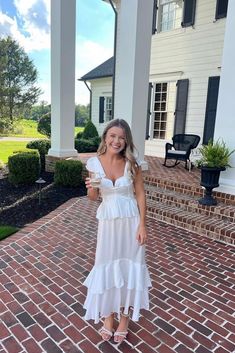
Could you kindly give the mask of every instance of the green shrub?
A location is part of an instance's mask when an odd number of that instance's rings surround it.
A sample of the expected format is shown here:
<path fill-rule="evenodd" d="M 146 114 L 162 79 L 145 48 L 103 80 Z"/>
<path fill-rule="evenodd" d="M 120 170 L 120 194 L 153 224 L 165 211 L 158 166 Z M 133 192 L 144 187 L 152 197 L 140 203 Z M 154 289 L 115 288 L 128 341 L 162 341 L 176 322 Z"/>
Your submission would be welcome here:
<path fill-rule="evenodd" d="M 81 161 L 75 160 L 61 160 L 56 162 L 55 167 L 54 180 L 55 184 L 64 186 L 77 187 L 82 184 L 82 172 L 83 166 Z"/>
<path fill-rule="evenodd" d="M 51 144 L 50 140 L 33 140 L 35 141 L 31 141 L 25 146 L 30 149 L 34 149 L 38 150 L 40 157 L 41 167 L 41 171 L 45 171 L 45 156 L 48 152 L 51 146 Z"/>
<path fill-rule="evenodd" d="M 47 136 L 49 139 L 51 135 L 51 114 L 50 112 L 45 114 L 39 119 L 37 129 L 37 131 L 42 134 Z"/>
<path fill-rule="evenodd" d="M 99 136 L 95 136 L 97 137 L 93 137 L 92 140 L 93 144 L 96 146 L 96 150 L 97 150 L 101 141 L 101 137 Z"/>
<path fill-rule="evenodd" d="M 83 138 L 83 132 L 81 131 L 77 133 L 76 138 L 76 139 L 80 139 Z"/>
<path fill-rule="evenodd" d="M 95 126 L 90 119 L 85 126 L 84 130 L 83 131 L 82 138 L 85 139 L 89 139 L 94 137 L 99 136 L 98 133 L 98 132 Z"/>
<path fill-rule="evenodd" d="M 14 149 L 13 154 L 24 153 L 28 153 L 35 154 L 39 156 L 39 155 L 38 151 L 34 151 L 31 149 L 27 148 L 23 148 L 19 150 L 15 150 Z"/>
<path fill-rule="evenodd" d="M 8 178 L 10 182 L 16 185 L 23 184 L 31 184 L 35 182 L 39 175 L 40 171 L 40 159 L 38 154 L 37 156 L 35 152 L 31 153 L 21 153 L 15 154 L 9 157 L 8 159 L 8 163 L 9 173 Z"/>
<path fill-rule="evenodd" d="M 75 148 L 78 152 L 79 153 L 96 152 L 98 148 L 100 141 L 100 137 L 98 136 L 93 138 L 88 140 L 89 139 L 75 139 Z"/>
<path fill-rule="evenodd" d="M 40 155 L 42 154 L 46 155 L 51 146 L 51 144 L 50 140 L 43 139 L 41 140 L 34 140 L 29 142 L 26 146 L 27 148 L 32 149 L 37 149 Z"/>

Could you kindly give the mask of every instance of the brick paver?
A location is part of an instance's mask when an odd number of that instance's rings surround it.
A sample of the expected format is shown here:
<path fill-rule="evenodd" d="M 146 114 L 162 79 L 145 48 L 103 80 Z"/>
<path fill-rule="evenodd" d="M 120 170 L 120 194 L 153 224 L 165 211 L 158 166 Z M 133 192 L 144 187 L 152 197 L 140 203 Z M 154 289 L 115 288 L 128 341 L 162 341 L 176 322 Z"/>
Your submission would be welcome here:
<path fill-rule="evenodd" d="M 84 311 L 82 306 L 85 298 L 86 290 L 82 284 L 93 264 L 96 241 L 97 222 L 95 216 L 97 204 L 84 197 L 79 199 L 72 199 L 50 214 L 25 228 L 21 231 L 0 242 L 0 352 L 13 353 L 68 353 L 95 353 L 102 352 L 107 353 L 118 352 L 149 353 L 153 352 L 164 353 L 235 353 L 234 333 L 235 324 L 235 248 L 209 239 L 183 229 L 154 220 L 148 219 L 149 240 L 147 246 L 147 261 L 151 275 L 153 287 L 150 291 L 150 312 L 144 311 L 140 321 L 130 323 L 131 332 L 126 342 L 118 346 L 111 342 L 103 342 L 97 331 L 100 326 L 83 320 Z"/>

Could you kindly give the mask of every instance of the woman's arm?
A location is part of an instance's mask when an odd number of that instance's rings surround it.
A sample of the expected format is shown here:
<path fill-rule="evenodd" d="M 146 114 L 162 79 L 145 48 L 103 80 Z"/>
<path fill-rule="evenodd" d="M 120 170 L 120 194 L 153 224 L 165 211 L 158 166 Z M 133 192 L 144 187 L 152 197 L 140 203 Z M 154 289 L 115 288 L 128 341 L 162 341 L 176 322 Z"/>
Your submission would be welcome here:
<path fill-rule="evenodd" d="M 87 195 L 90 200 L 95 201 L 98 199 L 99 193 L 99 189 L 95 188 L 93 188 L 90 182 L 90 178 L 91 176 L 89 172 L 89 176 L 90 177 L 86 178 L 85 183 L 87 190 Z"/>
<path fill-rule="evenodd" d="M 141 168 L 139 167 L 136 172 L 135 178 L 134 181 L 134 185 L 136 197 L 137 202 L 140 214 L 140 223 L 138 229 L 137 235 L 136 237 L 140 244 L 141 245 L 142 245 L 146 242 L 147 238 L 146 223 L 146 199 L 145 194 L 144 185 Z"/>

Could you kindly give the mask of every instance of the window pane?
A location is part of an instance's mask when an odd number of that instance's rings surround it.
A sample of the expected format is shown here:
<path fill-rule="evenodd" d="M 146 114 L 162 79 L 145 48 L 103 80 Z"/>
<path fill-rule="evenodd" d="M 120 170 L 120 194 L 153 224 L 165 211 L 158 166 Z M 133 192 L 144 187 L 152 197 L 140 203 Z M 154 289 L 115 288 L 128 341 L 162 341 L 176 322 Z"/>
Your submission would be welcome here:
<path fill-rule="evenodd" d="M 105 121 L 108 121 L 112 120 L 112 97 L 105 97 Z"/>
<path fill-rule="evenodd" d="M 155 92 L 161 92 L 161 84 L 156 84 L 156 88 Z"/>
<path fill-rule="evenodd" d="M 162 91 L 167 91 L 167 83 L 163 83 L 162 86 Z"/>
<path fill-rule="evenodd" d="M 161 111 L 165 111 L 166 109 L 166 104 L 167 103 L 163 102 L 161 104 Z"/>
<path fill-rule="evenodd" d="M 161 94 L 159 93 L 155 95 L 155 101 L 160 101 L 161 99 Z"/>
<path fill-rule="evenodd" d="M 162 101 L 166 101 L 166 93 L 162 93 Z"/>
<path fill-rule="evenodd" d="M 161 109 L 160 110 L 161 104 L 162 103 L 155 103 L 154 108 L 155 111 L 160 111 Z"/>
<path fill-rule="evenodd" d="M 159 139 L 165 138 L 166 134 L 167 122 L 167 111 L 166 113 L 167 105 L 167 83 L 156 83 L 154 87 L 155 91 L 154 98 L 155 99 L 154 104 L 154 109 L 155 113 L 153 115 L 153 138 L 161 138 Z"/>

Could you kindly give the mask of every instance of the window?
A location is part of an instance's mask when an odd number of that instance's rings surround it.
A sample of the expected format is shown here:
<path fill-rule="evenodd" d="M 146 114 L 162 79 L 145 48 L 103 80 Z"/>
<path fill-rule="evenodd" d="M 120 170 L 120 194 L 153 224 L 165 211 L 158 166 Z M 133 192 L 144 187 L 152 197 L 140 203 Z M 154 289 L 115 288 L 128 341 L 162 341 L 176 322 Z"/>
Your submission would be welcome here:
<path fill-rule="evenodd" d="M 105 97 L 105 121 L 107 122 L 111 120 L 112 120 L 112 97 Z"/>
<path fill-rule="evenodd" d="M 183 12 L 183 0 L 159 0 L 159 11 L 158 30 L 161 31 L 165 31 L 181 27 L 182 18 Z"/>
<path fill-rule="evenodd" d="M 100 96 L 99 99 L 99 123 L 103 123 L 112 120 L 112 97 L 108 96 L 109 97 Z"/>
<path fill-rule="evenodd" d="M 167 121 L 167 90 L 168 84 L 166 83 L 157 83 L 154 85 L 153 114 L 153 138 L 161 139 L 165 139 L 166 137 Z"/>

